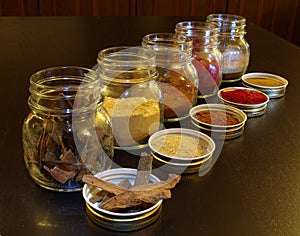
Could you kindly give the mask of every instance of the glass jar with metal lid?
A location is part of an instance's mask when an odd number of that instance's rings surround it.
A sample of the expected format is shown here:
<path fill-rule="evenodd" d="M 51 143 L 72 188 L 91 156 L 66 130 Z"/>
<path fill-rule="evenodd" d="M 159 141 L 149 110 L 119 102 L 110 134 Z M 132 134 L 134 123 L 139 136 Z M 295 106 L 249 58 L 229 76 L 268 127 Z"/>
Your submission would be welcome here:
<path fill-rule="evenodd" d="M 150 48 L 155 52 L 156 66 L 159 76 L 157 80 L 159 85 L 162 90 L 164 101 L 164 118 L 165 122 L 173 122 L 182 120 L 189 116 L 189 110 L 196 104 L 197 100 L 198 76 L 194 66 L 192 63 L 192 57 L 191 53 L 192 49 L 192 40 L 189 38 L 184 36 L 178 37 L 173 33 L 153 33 L 144 36 L 142 40 L 142 45 L 146 48 Z"/>
<path fill-rule="evenodd" d="M 104 95 L 104 106 L 108 111 L 112 119 L 113 132 L 114 136 L 114 149 L 132 150 L 146 147 L 149 136 L 162 128 L 163 117 L 162 94 L 160 88 L 156 82 L 157 76 L 157 72 L 155 66 L 155 56 L 153 51 L 140 47 L 130 47 L 121 46 L 103 49 L 98 54 L 98 66 L 97 71 L 100 76 L 102 83 L 101 93 Z"/>
<path fill-rule="evenodd" d="M 221 52 L 223 56 L 223 82 L 234 82 L 240 80 L 242 75 L 246 72 L 249 63 L 250 55 L 250 48 L 248 43 L 245 38 L 246 30 L 246 18 L 241 16 L 228 14 L 211 14 L 207 16 L 207 22 L 211 22 L 217 26 L 219 34 L 219 45 L 218 47 Z"/>
<path fill-rule="evenodd" d="M 113 154 L 113 140 L 111 122 L 108 114 L 101 104 L 100 81 L 97 75 L 94 71 L 85 68 L 68 66 L 70 67 L 55 67 L 42 70 L 33 74 L 30 79 L 30 96 L 28 100 L 30 111 L 23 124 L 23 140 L 24 158 L 27 170 L 35 182 L 44 188 L 55 191 L 66 192 L 80 191 L 84 185 L 81 180 L 84 174 L 96 174 L 111 167 Z"/>
<path fill-rule="evenodd" d="M 222 81 L 222 67 L 221 69 L 222 56 L 218 48 L 217 38 L 218 36 L 217 28 L 212 24 L 204 22 L 194 21 L 187 21 L 183 22 L 176 23 L 175 31 L 177 35 L 182 35 L 190 37 L 193 41 L 193 45 L 192 54 L 194 58 L 193 63 L 198 73 L 199 86 L 198 89 L 198 97 L 203 98 L 211 96 L 216 94 Z"/>

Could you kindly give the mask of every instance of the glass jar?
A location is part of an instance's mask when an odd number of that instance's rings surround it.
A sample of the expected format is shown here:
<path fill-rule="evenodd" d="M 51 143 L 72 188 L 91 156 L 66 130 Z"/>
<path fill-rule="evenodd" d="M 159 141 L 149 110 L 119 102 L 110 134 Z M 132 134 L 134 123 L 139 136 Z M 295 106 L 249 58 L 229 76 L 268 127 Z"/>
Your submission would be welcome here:
<path fill-rule="evenodd" d="M 133 150 L 143 148 L 147 146 L 147 141 L 151 134 L 161 129 L 163 122 L 163 117 L 162 96 L 160 88 L 156 82 L 157 74 L 155 67 L 155 56 L 153 51 L 147 50 L 141 47 L 124 47 L 121 46 L 104 49 L 98 53 L 98 66 L 97 71 L 100 75 L 101 80 L 103 85 L 101 91 L 104 97 L 104 106 L 108 111 L 112 119 L 113 132 L 114 136 L 114 149 Z"/>
<path fill-rule="evenodd" d="M 99 80 L 95 72 L 86 68 L 76 67 L 54 67 L 39 71 L 33 74 L 30 79 L 30 95 L 28 101 L 30 111 L 24 121 L 22 129 L 24 157 L 26 167 L 30 175 L 37 184 L 47 189 L 56 191 L 67 192 L 79 191 L 83 188 L 82 176 L 85 174 L 94 174 L 110 168 L 112 163 L 113 151 L 112 145 L 113 139 L 110 119 L 106 111 L 101 104 L 101 98 Z"/>
<path fill-rule="evenodd" d="M 222 60 L 222 55 L 218 49 L 218 45 L 217 40 L 218 35 L 217 28 L 212 24 L 204 22 L 192 21 L 178 22 L 175 27 L 175 31 L 177 35 L 184 35 L 192 38 L 193 44 L 192 54 L 194 58 L 193 63 L 198 73 L 199 84 L 198 91 L 198 98 L 203 98 L 212 96 L 216 94 L 222 81 L 222 70 L 221 66 Z"/>
<path fill-rule="evenodd" d="M 223 58 L 223 82 L 231 82 L 240 81 L 241 77 L 246 71 L 249 63 L 250 53 L 250 49 L 248 44 L 245 38 L 246 30 L 245 31 L 246 23 L 246 18 L 237 15 L 225 14 L 211 14 L 207 16 L 207 22 L 213 23 L 218 27 L 219 37 L 219 45 L 218 47 L 222 54 Z"/>
<path fill-rule="evenodd" d="M 190 108 L 197 103 L 198 83 L 198 79 L 197 72 L 192 63 L 192 57 L 191 53 L 192 47 L 192 40 L 189 38 L 184 36 L 178 37 L 173 33 L 156 33 L 152 34 L 149 34 L 143 37 L 142 44 L 145 48 L 150 48 L 155 51 L 156 66 L 159 76 L 157 80 L 163 94 L 164 102 L 164 122 L 172 122 L 179 121 L 188 117 Z"/>

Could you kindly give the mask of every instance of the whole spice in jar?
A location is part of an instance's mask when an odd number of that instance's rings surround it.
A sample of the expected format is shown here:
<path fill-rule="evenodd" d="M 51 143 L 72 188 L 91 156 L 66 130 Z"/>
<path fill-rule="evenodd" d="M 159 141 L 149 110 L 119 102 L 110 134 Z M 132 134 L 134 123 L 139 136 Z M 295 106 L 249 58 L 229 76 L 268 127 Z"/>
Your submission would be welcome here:
<path fill-rule="evenodd" d="M 100 84 L 98 77 L 94 71 L 80 67 L 59 66 L 41 70 L 33 74 L 30 78 L 30 82 L 28 104 L 30 110 L 23 123 L 22 130 L 22 138 L 23 144 L 25 165 L 30 175 L 35 182 L 42 187 L 50 190 L 62 192 L 70 192 L 79 191 L 83 187 L 82 178 L 83 174 L 94 174 L 110 168 L 112 163 L 113 151 L 112 145 L 113 138 L 110 118 L 101 103 L 101 95 L 99 89 Z"/>
<path fill-rule="evenodd" d="M 225 126 L 238 124 L 239 122 L 238 118 L 237 118 L 233 115 L 224 111 L 201 111 L 196 113 L 195 112 L 194 116 L 197 120 L 201 121 L 201 122 L 210 124 L 215 125 Z"/>
<path fill-rule="evenodd" d="M 236 90 L 226 91 L 221 91 L 221 94 L 222 98 L 228 101 L 241 104 L 260 104 L 265 102 L 269 99 L 264 94 L 257 91 L 242 89 L 234 89 Z"/>

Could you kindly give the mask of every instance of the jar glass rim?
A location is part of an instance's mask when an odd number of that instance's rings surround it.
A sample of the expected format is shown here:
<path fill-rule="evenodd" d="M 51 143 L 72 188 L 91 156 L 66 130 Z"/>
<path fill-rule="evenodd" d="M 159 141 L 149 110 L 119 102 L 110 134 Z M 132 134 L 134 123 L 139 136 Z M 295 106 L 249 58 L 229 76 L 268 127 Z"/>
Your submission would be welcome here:
<path fill-rule="evenodd" d="M 30 85 L 29 89 L 30 95 L 28 99 L 28 103 L 31 109 L 37 110 L 42 113 L 54 113 L 67 114 L 82 109 L 82 111 L 94 109 L 97 103 L 101 100 L 100 87 L 100 80 L 95 71 L 84 67 L 74 66 L 57 66 L 40 70 L 31 75 L 30 80 Z"/>
<path fill-rule="evenodd" d="M 115 47 L 111 47 L 101 50 L 98 54 L 98 60 L 97 58 L 98 63 L 113 64 L 117 63 L 120 64 L 134 65 L 137 64 L 141 65 L 141 64 L 150 66 L 154 63 L 155 55 L 153 51 L 149 49 L 144 48 L 140 46 L 139 47 L 129 46 L 117 46 Z"/>
<path fill-rule="evenodd" d="M 45 83 L 44 79 L 52 77 L 63 78 L 68 79 L 66 78 L 71 78 L 80 77 L 80 78 L 82 82 L 79 86 L 84 86 L 90 82 L 94 81 L 98 82 L 98 76 L 96 72 L 94 70 L 83 67 L 77 66 L 54 66 L 56 67 L 51 67 L 40 70 L 34 73 L 30 76 L 30 86 L 35 86 L 37 90 L 38 89 L 52 89 L 58 85 L 49 84 L 45 84 Z M 78 85 L 72 85 L 72 84 L 68 86 L 74 86 L 78 87 Z"/>
<path fill-rule="evenodd" d="M 246 18 L 242 16 L 233 14 L 209 14 L 207 17 L 207 19 L 210 23 L 210 21 L 214 21 L 221 20 L 225 22 L 237 22 L 246 23 Z"/>

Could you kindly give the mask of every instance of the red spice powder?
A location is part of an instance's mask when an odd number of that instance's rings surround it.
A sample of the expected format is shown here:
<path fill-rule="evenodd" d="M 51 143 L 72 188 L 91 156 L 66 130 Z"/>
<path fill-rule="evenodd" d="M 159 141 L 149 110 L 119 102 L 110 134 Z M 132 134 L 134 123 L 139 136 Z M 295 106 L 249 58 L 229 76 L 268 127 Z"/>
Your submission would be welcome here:
<path fill-rule="evenodd" d="M 246 90 L 242 89 L 235 89 L 237 90 L 227 91 L 221 91 L 221 95 L 223 99 L 236 103 L 243 104 L 259 104 L 264 102 L 267 101 L 267 97 L 259 92 Z"/>

